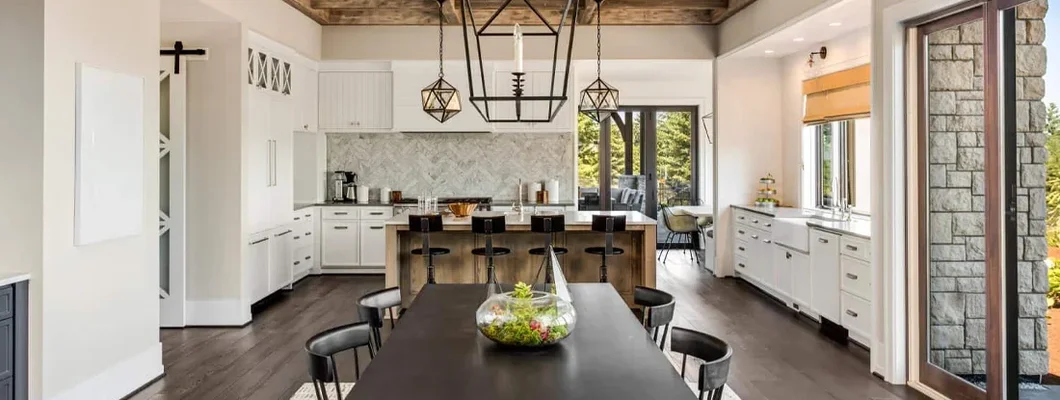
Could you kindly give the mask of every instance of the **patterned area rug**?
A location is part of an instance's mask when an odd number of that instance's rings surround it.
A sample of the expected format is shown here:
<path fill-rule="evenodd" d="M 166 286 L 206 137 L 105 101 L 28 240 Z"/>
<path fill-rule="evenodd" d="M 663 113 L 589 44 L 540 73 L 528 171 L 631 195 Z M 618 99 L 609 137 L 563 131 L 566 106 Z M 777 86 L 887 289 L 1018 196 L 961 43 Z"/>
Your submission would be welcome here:
<path fill-rule="evenodd" d="M 316 393 L 312 383 L 304 383 L 290 398 L 290 400 L 317 400 Z M 356 383 L 339 383 L 343 394 L 339 395 L 335 395 L 335 387 L 333 383 L 326 384 L 327 390 L 327 399 L 332 400 L 342 400 L 351 392 L 355 384 Z"/>
<path fill-rule="evenodd" d="M 723 392 L 722 396 L 722 400 L 742 400 L 730 387 L 726 385 Z M 694 394 L 698 396 L 699 392 L 698 385 L 696 382 L 691 382 L 685 381 Z M 309 389 L 312 390 L 312 388 Z"/>

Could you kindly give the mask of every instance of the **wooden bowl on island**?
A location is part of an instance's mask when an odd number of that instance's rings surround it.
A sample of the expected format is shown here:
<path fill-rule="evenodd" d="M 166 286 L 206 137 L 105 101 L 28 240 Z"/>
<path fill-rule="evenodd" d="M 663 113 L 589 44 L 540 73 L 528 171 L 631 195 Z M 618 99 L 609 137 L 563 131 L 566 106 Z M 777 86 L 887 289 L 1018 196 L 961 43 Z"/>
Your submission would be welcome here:
<path fill-rule="evenodd" d="M 478 205 L 477 203 L 452 203 L 448 205 L 449 209 L 455 217 L 460 218 L 464 218 L 469 216 L 477 209 Z"/>

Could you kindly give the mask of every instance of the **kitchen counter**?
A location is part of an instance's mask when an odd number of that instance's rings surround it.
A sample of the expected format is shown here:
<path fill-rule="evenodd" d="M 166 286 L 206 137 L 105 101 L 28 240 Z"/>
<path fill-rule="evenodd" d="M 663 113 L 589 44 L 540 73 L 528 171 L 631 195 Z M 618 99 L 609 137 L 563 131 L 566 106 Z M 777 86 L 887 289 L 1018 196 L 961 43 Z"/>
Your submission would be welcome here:
<path fill-rule="evenodd" d="M 626 215 L 627 230 L 643 230 L 643 226 L 656 226 L 656 220 L 636 211 L 568 211 L 561 213 L 551 213 L 555 214 L 563 214 L 565 218 L 565 223 L 569 231 L 571 226 L 584 227 L 591 227 L 593 215 Z M 479 211 L 471 214 L 487 216 L 504 214 L 507 227 L 512 231 L 512 227 L 526 228 L 520 230 L 529 230 L 532 213 L 526 212 L 520 216 L 509 211 Z M 451 215 L 443 215 L 443 226 L 456 226 L 471 227 L 471 217 L 458 218 Z M 398 215 L 386 221 L 387 226 L 402 226 L 407 231 L 408 215 Z"/>
<path fill-rule="evenodd" d="M 549 203 L 531 203 L 524 201 L 523 206 L 524 208 L 536 206 L 547 207 L 547 206 L 558 207 L 569 207 L 577 205 L 573 200 L 560 200 L 560 201 Z M 495 208 L 502 208 L 509 209 L 511 205 L 518 202 L 518 200 L 510 199 L 492 199 L 492 206 Z"/>
<path fill-rule="evenodd" d="M 631 307 L 634 286 L 654 287 L 656 283 L 656 249 L 657 221 L 637 211 L 588 212 L 584 211 L 569 211 L 561 213 L 565 218 L 565 231 L 554 235 L 554 246 L 568 249 L 568 253 L 559 257 L 568 282 L 600 282 L 601 256 L 585 253 L 586 248 L 604 246 L 604 235 L 591 229 L 592 215 L 622 215 L 626 217 L 626 231 L 614 234 L 614 247 L 625 250 L 624 254 L 607 257 L 607 279 Z M 443 231 L 430 234 L 430 246 L 449 249 L 451 253 L 433 257 L 438 283 L 486 283 L 486 262 L 484 258 L 472 255 L 472 249 L 484 246 L 484 237 L 471 233 L 471 217 L 458 218 L 443 215 Z M 422 234 L 409 229 L 407 215 L 398 215 L 386 221 L 386 258 L 385 281 L 387 287 L 400 286 L 403 304 L 408 305 L 427 281 L 427 269 L 421 256 L 412 255 L 411 250 L 422 247 Z M 530 249 L 544 246 L 545 235 L 530 231 L 531 215 L 484 211 L 472 215 L 505 215 L 507 232 L 493 236 L 494 246 L 508 248 L 512 253 L 495 259 L 497 280 L 504 283 L 535 282 L 543 257 L 529 254 Z"/>
<path fill-rule="evenodd" d="M 318 207 L 316 206 L 325 207 L 388 207 L 393 205 L 389 203 L 373 202 L 365 203 L 359 203 L 348 201 L 344 201 L 340 202 L 336 201 L 328 201 L 321 203 L 296 203 L 294 206 L 294 211 L 310 207 Z"/>
<path fill-rule="evenodd" d="M 733 205 L 732 207 L 743 210 L 761 214 L 776 218 L 798 218 L 805 219 L 808 227 L 830 231 L 834 233 L 844 234 L 856 236 L 867 239 L 871 238 L 871 220 L 860 217 L 853 218 L 849 221 L 836 221 L 814 218 L 815 217 L 831 217 L 831 212 L 822 210 L 816 210 L 785 207 L 763 207 L 739 205 Z"/>
<path fill-rule="evenodd" d="M 5 286 L 29 280 L 31 276 L 29 273 L 19 272 L 0 272 L 0 286 Z"/>

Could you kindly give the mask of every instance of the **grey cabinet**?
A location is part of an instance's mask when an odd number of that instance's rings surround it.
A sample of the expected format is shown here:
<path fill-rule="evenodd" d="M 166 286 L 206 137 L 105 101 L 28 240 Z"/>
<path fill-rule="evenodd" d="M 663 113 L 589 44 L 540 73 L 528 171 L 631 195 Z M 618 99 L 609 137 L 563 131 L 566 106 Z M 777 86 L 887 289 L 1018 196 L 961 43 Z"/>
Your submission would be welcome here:
<path fill-rule="evenodd" d="M 23 400 L 28 399 L 28 280 L 0 287 L 0 400 L 14 399 Z"/>

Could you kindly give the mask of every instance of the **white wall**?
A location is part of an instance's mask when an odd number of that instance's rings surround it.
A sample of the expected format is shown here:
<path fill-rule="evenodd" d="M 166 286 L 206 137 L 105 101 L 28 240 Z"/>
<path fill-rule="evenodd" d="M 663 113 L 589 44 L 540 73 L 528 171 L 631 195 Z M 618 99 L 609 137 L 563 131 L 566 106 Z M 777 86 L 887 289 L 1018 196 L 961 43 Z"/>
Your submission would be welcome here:
<path fill-rule="evenodd" d="M 421 26 L 325 26 L 323 30 L 322 58 L 329 60 L 424 60 L 437 59 L 438 52 L 437 27 Z M 712 59 L 716 55 L 714 26 L 603 26 L 602 31 L 603 38 L 602 51 L 604 59 Z M 596 59 L 596 30 L 585 26 L 578 26 L 576 33 L 573 59 Z M 504 60 L 513 58 L 513 48 L 509 36 L 482 39 L 484 59 Z M 464 42 L 460 27 L 447 27 L 445 31 L 445 55 L 447 59 L 464 59 Z M 527 59 L 551 59 L 554 49 L 550 38 L 532 38 L 525 41 L 524 53 Z M 473 53 L 475 38 L 470 38 Z M 565 57 L 564 48 L 561 44 L 561 56 Z"/>
<path fill-rule="evenodd" d="M 197 0 L 232 17 L 241 22 L 246 29 L 257 32 L 268 38 L 292 48 L 299 53 L 313 60 L 321 60 L 322 27 L 314 21 L 281 0 Z"/>
<path fill-rule="evenodd" d="M 239 304 L 241 291 L 242 229 L 242 135 L 242 96 L 246 78 L 243 71 L 245 53 L 241 25 L 236 22 L 175 22 L 162 24 L 162 43 L 166 46 L 176 40 L 182 40 L 187 48 L 208 48 L 208 61 L 188 61 L 186 74 L 188 83 L 187 160 L 187 263 L 187 278 L 188 318 L 190 324 L 204 324 L 203 313 L 227 304 Z"/>
<path fill-rule="evenodd" d="M 717 173 L 718 177 L 716 209 L 720 218 L 716 218 L 716 239 L 717 263 L 715 273 L 719 276 L 730 276 L 733 270 L 731 205 L 736 204 L 744 205 L 752 203 L 760 186 L 759 179 L 769 173 L 780 179 L 782 170 L 781 135 L 782 130 L 781 117 L 781 66 L 779 60 L 765 59 L 724 58 L 717 61 L 717 96 L 718 100 L 716 119 Z M 780 191 L 779 196 L 785 198 L 785 191 Z"/>
<path fill-rule="evenodd" d="M 29 375 L 32 398 L 39 398 L 41 373 L 41 328 L 42 258 L 43 173 L 44 75 L 44 7 L 42 1 L 0 1 L 0 54 L 6 55 L 0 75 L 0 138 L 0 203 L 0 252 L 5 257 L 0 264 L 0 271 L 29 272 L 32 276 L 30 292 L 34 294 L 29 309 L 30 331 L 34 334 L 29 338 L 30 352 Z"/>
<path fill-rule="evenodd" d="M 803 204 L 800 194 L 801 190 L 801 176 L 803 161 L 802 142 L 804 102 L 802 91 L 802 81 L 824 75 L 848 69 L 869 63 L 871 51 L 871 35 L 867 28 L 828 42 L 806 45 L 803 51 L 799 51 L 780 60 L 782 79 L 782 153 L 783 159 L 782 176 L 777 176 L 784 194 L 785 203 L 800 207 L 812 208 L 814 204 Z M 827 59 L 815 61 L 813 69 L 807 66 L 809 52 L 818 51 L 822 45 L 828 48 Z M 812 154 L 808 154 L 805 162 L 812 162 Z"/>
<path fill-rule="evenodd" d="M 719 45 L 718 50 L 718 55 L 726 55 L 771 33 L 778 31 L 790 22 L 802 20 L 806 16 L 833 5 L 842 0 L 757 0 L 748 7 L 729 18 L 719 25 L 717 32 Z"/>
<path fill-rule="evenodd" d="M 46 0 L 44 7 L 44 27 L 43 236 L 43 271 L 31 296 L 31 307 L 38 304 L 43 324 L 30 335 L 42 338 L 42 351 L 31 354 L 31 362 L 43 367 L 41 384 L 32 388 L 30 398 L 119 398 L 163 372 L 158 329 L 159 319 L 158 287 L 159 279 L 157 222 L 158 214 L 158 161 L 159 87 L 159 0 Z M 145 85 L 144 130 L 143 230 L 138 235 L 87 246 L 73 246 L 74 133 L 75 129 L 75 64 L 79 62 L 143 77 Z"/>

